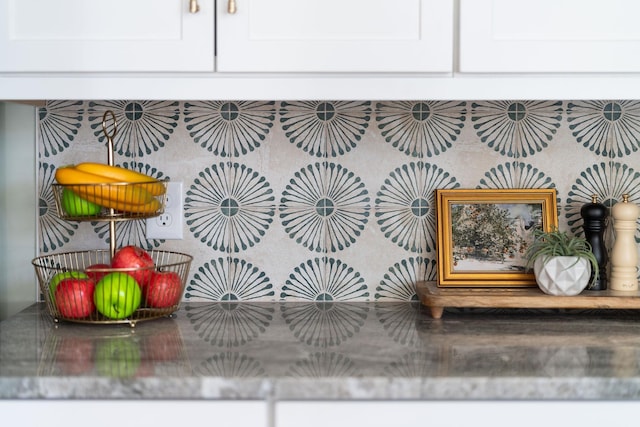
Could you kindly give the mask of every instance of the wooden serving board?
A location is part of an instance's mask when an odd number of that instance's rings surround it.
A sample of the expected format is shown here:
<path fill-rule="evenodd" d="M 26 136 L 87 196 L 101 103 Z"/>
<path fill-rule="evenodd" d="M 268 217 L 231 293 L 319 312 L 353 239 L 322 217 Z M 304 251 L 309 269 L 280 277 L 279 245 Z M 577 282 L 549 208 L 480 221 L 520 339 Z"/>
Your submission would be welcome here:
<path fill-rule="evenodd" d="M 448 288 L 438 287 L 435 281 L 421 281 L 416 284 L 418 297 L 423 305 L 429 308 L 432 317 L 438 319 L 442 317 L 443 311 L 445 307 L 464 308 L 555 308 L 578 309 L 640 309 L 640 292 L 636 291 L 628 292 L 607 290 L 603 291 L 584 291 L 576 296 L 553 296 L 545 294 L 538 287 L 520 288 Z"/>

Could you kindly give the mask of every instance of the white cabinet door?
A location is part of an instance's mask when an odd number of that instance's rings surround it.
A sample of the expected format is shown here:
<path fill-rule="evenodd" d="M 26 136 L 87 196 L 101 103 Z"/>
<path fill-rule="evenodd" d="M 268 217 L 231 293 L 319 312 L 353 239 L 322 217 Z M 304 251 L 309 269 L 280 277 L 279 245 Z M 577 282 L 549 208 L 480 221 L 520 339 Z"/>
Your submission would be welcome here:
<path fill-rule="evenodd" d="M 556 426 L 561 424 L 561 420 L 571 419 L 571 425 L 578 425 L 586 427 L 599 427 L 612 421 L 626 422 L 636 416 L 639 404 L 632 401 L 520 401 L 516 400 L 494 401 L 407 401 L 400 400 L 396 401 L 316 401 L 276 402 L 275 427 L 318 427 L 356 425 L 365 425 L 369 427 L 406 427 L 425 426 L 456 427 L 462 426 L 523 427 Z"/>
<path fill-rule="evenodd" d="M 453 0 L 236 0 L 237 11 L 231 15 L 228 10 L 228 0 L 220 0 L 218 4 L 218 45 L 217 70 L 223 72 L 451 72 L 453 40 Z"/>
<path fill-rule="evenodd" d="M 637 19 L 640 14 L 640 2 L 632 0 L 460 0 L 460 51 L 459 63 L 461 72 L 640 72 L 640 26 Z"/>
<path fill-rule="evenodd" d="M 170 426 L 265 427 L 269 426 L 267 403 L 262 401 L 238 400 L 234 401 L 226 400 L 122 400 L 117 398 L 110 400 L 82 400 L 56 399 L 38 400 L 30 399 L 0 400 L 0 412 L 5 420 L 4 425 L 56 427 L 113 427 L 146 426 Z"/>
<path fill-rule="evenodd" d="M 0 0 L 0 72 L 76 72 L 157 71 L 214 71 L 214 57 L 215 19 L 214 0 L 198 0 L 201 9 L 196 13 L 189 13 L 189 0 Z"/>

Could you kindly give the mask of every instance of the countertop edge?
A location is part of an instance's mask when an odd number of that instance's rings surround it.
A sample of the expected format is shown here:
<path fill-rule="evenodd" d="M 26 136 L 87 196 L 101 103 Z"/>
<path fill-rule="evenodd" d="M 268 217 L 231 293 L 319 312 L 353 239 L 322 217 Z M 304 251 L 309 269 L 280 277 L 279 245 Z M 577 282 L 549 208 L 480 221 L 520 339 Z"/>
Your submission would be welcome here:
<path fill-rule="evenodd" d="M 32 378 L 0 378 L 0 399 L 151 399 L 174 400 L 337 400 L 570 400 L 614 400 L 619 401 L 640 399 L 640 378 L 559 377 L 555 378 L 488 377 L 466 378 L 458 377 L 436 378 L 391 378 L 385 377 L 351 378 L 290 378 L 285 379 L 257 378 L 158 378 L 114 379 L 90 377 L 81 378 L 48 377 Z"/>

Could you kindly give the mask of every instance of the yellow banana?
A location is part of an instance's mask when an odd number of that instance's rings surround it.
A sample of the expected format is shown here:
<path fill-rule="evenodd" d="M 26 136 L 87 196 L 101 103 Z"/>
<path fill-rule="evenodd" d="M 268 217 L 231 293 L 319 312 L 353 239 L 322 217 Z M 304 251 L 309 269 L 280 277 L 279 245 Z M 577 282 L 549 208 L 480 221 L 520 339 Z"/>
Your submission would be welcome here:
<path fill-rule="evenodd" d="M 77 184 L 100 184 L 112 182 L 116 182 L 116 180 L 78 170 L 73 166 L 64 166 L 56 169 L 55 178 L 57 182 L 64 185 Z"/>
<path fill-rule="evenodd" d="M 147 214 L 152 214 L 156 212 L 161 208 L 161 204 L 157 199 L 152 196 L 148 202 L 141 204 L 122 201 L 115 199 L 106 198 L 101 194 L 77 192 L 78 195 L 93 203 L 109 208 L 121 211 L 134 213 Z M 75 192 L 77 191 L 76 186 L 69 186 L 70 189 Z M 93 186 L 85 186 L 84 191 L 89 187 L 95 187 Z"/>
<path fill-rule="evenodd" d="M 145 189 L 155 196 L 161 195 L 165 193 L 165 186 L 157 179 L 145 174 L 135 171 L 117 166 L 111 166 L 106 164 L 90 162 L 84 162 L 76 165 L 75 168 L 78 170 L 106 177 L 119 182 L 136 183 L 145 183 Z"/>
<path fill-rule="evenodd" d="M 66 185 L 66 187 L 74 192 L 79 196 L 91 202 L 99 205 L 116 209 L 122 209 L 117 206 L 140 205 L 144 205 L 155 200 L 153 196 L 143 188 L 139 187 L 135 184 L 105 183 L 100 185 L 96 184 L 87 185 L 79 184 Z"/>
<path fill-rule="evenodd" d="M 153 213 L 161 207 L 160 203 L 150 192 L 145 189 L 146 183 L 122 183 L 117 180 L 79 170 L 72 166 L 58 168 L 55 175 L 56 181 L 72 191 L 82 198 L 98 205 L 124 211 L 138 213 Z"/>

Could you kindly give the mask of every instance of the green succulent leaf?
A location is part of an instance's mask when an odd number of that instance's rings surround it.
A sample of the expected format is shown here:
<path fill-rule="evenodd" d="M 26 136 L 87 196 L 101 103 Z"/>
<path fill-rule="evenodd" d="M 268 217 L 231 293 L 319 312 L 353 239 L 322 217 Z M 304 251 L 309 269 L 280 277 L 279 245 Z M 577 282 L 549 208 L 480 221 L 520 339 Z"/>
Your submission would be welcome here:
<path fill-rule="evenodd" d="M 526 252 L 527 264 L 527 268 L 531 266 L 537 258 L 543 257 L 543 259 L 559 256 L 574 256 L 587 259 L 591 264 L 593 272 L 593 282 L 598 277 L 599 271 L 598 263 L 592 251 L 591 245 L 585 238 L 577 236 L 571 236 L 566 232 L 554 228 L 552 231 L 545 231 L 538 229 L 534 231 L 534 241 L 528 248 Z"/>

